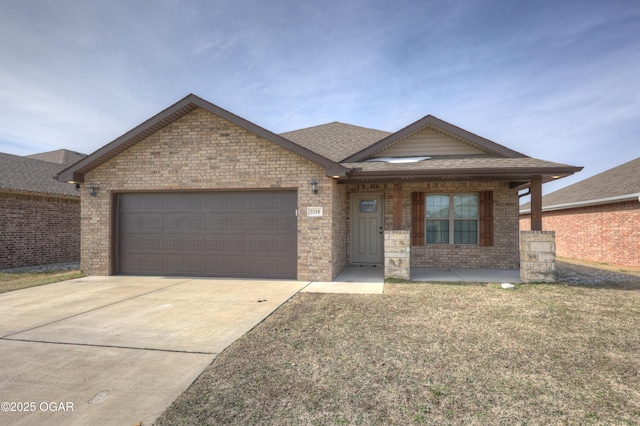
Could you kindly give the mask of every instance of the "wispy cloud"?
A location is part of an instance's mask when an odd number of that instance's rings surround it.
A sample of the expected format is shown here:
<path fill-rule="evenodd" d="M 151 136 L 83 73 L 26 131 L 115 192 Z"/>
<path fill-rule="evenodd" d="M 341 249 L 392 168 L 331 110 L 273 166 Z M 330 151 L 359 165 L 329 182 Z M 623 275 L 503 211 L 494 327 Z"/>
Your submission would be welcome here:
<path fill-rule="evenodd" d="M 637 143 L 640 132 L 640 62 L 637 32 L 640 22 L 640 8 L 630 1 L 555 1 L 515 2 L 507 0 L 468 1 L 352 0 L 319 2 L 294 0 L 215 2 L 200 0 L 166 0 L 154 2 L 57 0 L 36 2 L 5 2 L 0 8 L 0 151 L 25 154 L 64 147 L 83 152 L 91 152 L 191 92 L 279 133 L 334 120 L 393 131 L 429 113 L 535 157 L 588 166 L 580 178 L 640 155 Z"/>

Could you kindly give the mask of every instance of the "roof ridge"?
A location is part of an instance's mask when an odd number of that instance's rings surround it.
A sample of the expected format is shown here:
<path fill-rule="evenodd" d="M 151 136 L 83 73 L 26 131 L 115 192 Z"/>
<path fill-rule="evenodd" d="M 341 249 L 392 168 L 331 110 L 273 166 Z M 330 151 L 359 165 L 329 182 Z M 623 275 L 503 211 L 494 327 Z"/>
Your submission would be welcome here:
<path fill-rule="evenodd" d="M 8 153 L 0 152 L 0 155 L 12 156 L 13 157 L 27 161 L 35 161 L 43 163 L 52 164 L 58 164 L 49 161 L 43 160 L 36 158 L 32 158 L 27 155 L 28 156 Z M 59 166 L 63 166 L 65 165 L 61 165 Z"/>
<path fill-rule="evenodd" d="M 315 125 L 298 129 L 288 131 L 280 133 L 280 135 L 301 131 L 308 130 L 329 125 L 336 124 L 357 128 L 370 131 L 375 131 L 387 133 L 391 134 L 393 132 L 372 128 L 362 126 L 338 121 L 333 121 L 327 123 Z"/>

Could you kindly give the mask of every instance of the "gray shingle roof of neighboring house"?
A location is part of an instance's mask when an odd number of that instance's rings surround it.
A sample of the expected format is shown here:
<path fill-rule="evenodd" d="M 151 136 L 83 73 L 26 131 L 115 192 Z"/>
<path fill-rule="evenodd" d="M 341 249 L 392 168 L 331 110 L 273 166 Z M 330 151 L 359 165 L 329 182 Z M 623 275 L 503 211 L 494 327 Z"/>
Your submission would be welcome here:
<path fill-rule="evenodd" d="M 25 157 L 59 164 L 67 166 L 72 164 L 85 157 L 87 155 L 80 153 L 64 149 L 57 150 L 46 152 L 29 155 L 25 156 Z"/>
<path fill-rule="evenodd" d="M 0 191 L 4 191 L 56 195 L 67 195 L 79 197 L 80 193 L 75 186 L 64 182 L 59 182 L 53 178 L 65 165 L 54 162 L 50 162 L 32 158 L 18 156 L 4 153 L 0 153 Z"/>
<path fill-rule="evenodd" d="M 390 135 L 390 132 L 373 129 L 337 122 L 325 124 L 284 133 L 280 135 L 291 141 L 317 153 L 333 161 L 338 162 L 384 138 Z"/>
<path fill-rule="evenodd" d="M 546 195 L 542 197 L 543 211 L 558 210 L 583 206 L 602 204 L 632 200 L 640 198 L 640 157 L 633 160 Z M 521 213 L 528 213 L 530 209 L 530 202 L 520 207 Z"/>

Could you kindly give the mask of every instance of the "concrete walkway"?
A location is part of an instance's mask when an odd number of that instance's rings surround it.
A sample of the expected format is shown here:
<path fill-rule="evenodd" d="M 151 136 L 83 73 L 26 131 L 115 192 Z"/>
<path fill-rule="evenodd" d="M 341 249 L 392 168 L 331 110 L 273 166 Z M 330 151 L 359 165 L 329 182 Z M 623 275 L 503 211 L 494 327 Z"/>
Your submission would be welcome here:
<path fill-rule="evenodd" d="M 384 271 L 382 267 L 347 267 L 339 274 L 333 282 L 312 282 L 300 292 L 323 293 L 364 294 L 384 294 Z M 458 269 L 411 268 L 411 280 L 418 282 L 477 282 L 520 283 L 519 270 Z"/>
<path fill-rule="evenodd" d="M 413 281 L 424 282 L 475 282 L 486 283 L 490 282 L 497 283 L 520 283 L 520 270 L 500 270 L 478 269 L 449 269 L 427 268 L 411 268 L 411 278 Z"/>
<path fill-rule="evenodd" d="M 118 425 L 151 424 L 201 373 L 221 351 L 252 328 L 305 286 L 307 282 L 273 280 L 241 280 L 114 276 L 110 277 L 90 277 L 0 294 L 0 403 L 15 403 L 13 412 L 0 411 L 0 423 L 15 425 L 73 425 L 77 424 Z"/>
<path fill-rule="evenodd" d="M 463 269 L 420 268 L 411 268 L 411 280 L 418 282 L 499 282 L 520 283 L 520 270 Z M 337 283 L 345 283 L 351 285 L 359 283 L 384 283 L 384 269 L 381 267 L 347 267 L 334 279 L 335 288 L 338 289 Z M 309 287 L 314 287 L 317 283 L 312 283 Z"/>

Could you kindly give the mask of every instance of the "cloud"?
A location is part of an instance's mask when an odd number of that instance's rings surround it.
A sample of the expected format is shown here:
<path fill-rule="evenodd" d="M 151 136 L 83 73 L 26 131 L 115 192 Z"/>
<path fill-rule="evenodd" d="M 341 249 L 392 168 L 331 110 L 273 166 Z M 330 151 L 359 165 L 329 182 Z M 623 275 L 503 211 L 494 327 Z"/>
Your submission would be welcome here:
<path fill-rule="evenodd" d="M 36 2 L 24 1 L 3 5 L 0 22 L 0 130 L 0 151 L 25 154 L 64 147 L 83 152 L 91 152 L 192 92 L 277 133 L 336 120 L 384 130 L 397 130 L 429 113 L 531 156 L 593 168 L 612 163 L 612 167 L 638 155 L 640 75 L 638 28 L 640 13 L 630 2 L 555 2 L 469 1 L 352 0 L 319 2 L 290 0 L 216 2 L 189 0 L 82 2 L 61 0 Z"/>

